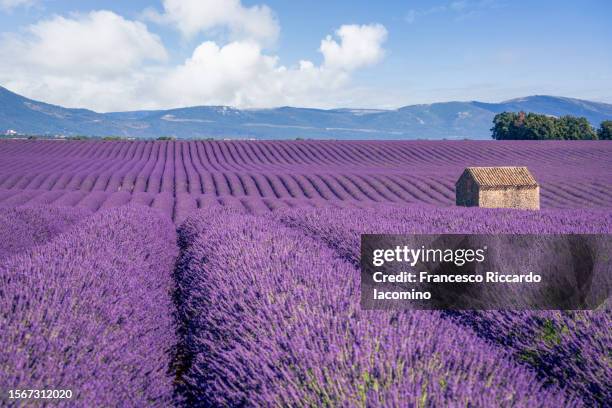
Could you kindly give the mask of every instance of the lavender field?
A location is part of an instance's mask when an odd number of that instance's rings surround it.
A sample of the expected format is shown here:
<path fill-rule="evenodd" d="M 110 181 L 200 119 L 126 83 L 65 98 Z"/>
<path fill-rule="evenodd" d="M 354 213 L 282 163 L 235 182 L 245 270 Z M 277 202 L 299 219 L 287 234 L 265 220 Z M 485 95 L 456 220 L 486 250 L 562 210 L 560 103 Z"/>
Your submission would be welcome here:
<path fill-rule="evenodd" d="M 359 237 L 363 233 L 612 233 L 612 142 L 493 142 L 185 141 L 0 141 L 0 356 L 0 390 L 36 388 L 72 389 L 74 398 L 52 403 L 62 406 L 270 406 L 517 407 L 612 406 L 611 315 L 610 304 L 586 312 L 434 311 L 361 311 L 359 304 Z M 541 185 L 542 211 L 502 210 L 454 207 L 454 183 L 466 166 L 527 165 Z M 18 405 L 1 395 L 0 406 Z"/>
<path fill-rule="evenodd" d="M 611 170 L 612 166 L 612 144 L 607 142 L 480 142 L 476 141 L 430 142 L 392 142 L 280 141 L 242 142 L 123 142 L 2 141 L 0 145 L 0 205 L 9 206 L 34 204 L 80 207 L 93 211 L 133 203 L 143 204 L 161 210 L 179 223 L 194 209 L 214 206 L 231 207 L 251 213 L 263 213 L 282 207 L 322 207 L 326 206 L 357 208 L 377 206 L 381 204 L 454 206 L 454 183 L 466 166 L 511 165 L 528 166 L 542 186 L 542 207 L 554 209 L 573 208 L 608 208 L 612 206 Z"/>

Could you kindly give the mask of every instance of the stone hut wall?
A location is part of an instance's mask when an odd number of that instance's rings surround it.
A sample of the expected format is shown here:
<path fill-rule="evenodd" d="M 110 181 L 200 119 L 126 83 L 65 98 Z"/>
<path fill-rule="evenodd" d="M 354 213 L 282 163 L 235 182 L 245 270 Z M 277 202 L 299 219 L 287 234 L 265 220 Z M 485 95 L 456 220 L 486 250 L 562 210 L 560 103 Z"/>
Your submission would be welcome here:
<path fill-rule="evenodd" d="M 456 185 L 456 205 L 461 206 L 479 206 L 479 188 L 472 178 L 464 175 L 459 180 Z"/>
<path fill-rule="evenodd" d="M 540 208 L 539 192 L 539 187 L 530 187 L 526 188 L 512 187 L 502 187 L 504 188 L 486 189 L 480 189 L 478 196 L 478 206 L 486 208 L 510 208 L 536 210 Z"/>

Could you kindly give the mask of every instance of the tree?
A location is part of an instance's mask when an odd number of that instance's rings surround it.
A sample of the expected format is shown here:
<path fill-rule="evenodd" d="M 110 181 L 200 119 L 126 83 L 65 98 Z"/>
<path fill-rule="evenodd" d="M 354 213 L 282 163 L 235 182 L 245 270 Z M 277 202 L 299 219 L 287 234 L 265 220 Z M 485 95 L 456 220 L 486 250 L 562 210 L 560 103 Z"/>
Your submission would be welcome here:
<path fill-rule="evenodd" d="M 522 140 L 541 140 L 554 139 L 557 129 L 557 124 L 554 118 L 550 116 L 531 113 L 526 115 L 522 125 L 522 133 L 523 135 Z"/>
<path fill-rule="evenodd" d="M 517 113 L 509 112 L 503 112 L 495 116 L 493 121 L 494 125 L 492 129 L 492 138 L 498 140 L 592 140 L 597 139 L 597 135 L 587 119 L 583 117 L 576 117 L 568 115 L 560 118 L 556 118 L 548 115 L 521 112 Z"/>
<path fill-rule="evenodd" d="M 554 138 L 556 127 L 555 119 L 549 116 L 532 113 L 518 112 L 520 113 L 504 112 L 495 116 L 493 121 L 494 125 L 491 130 L 493 139 L 500 140 L 541 140 Z"/>
<path fill-rule="evenodd" d="M 583 117 L 577 117 L 566 115 L 558 119 L 557 139 L 570 140 L 593 140 L 597 139 L 597 135 L 587 119 Z"/>
<path fill-rule="evenodd" d="M 518 120 L 519 116 L 518 114 L 511 112 L 503 112 L 495 116 L 493 121 L 494 125 L 491 129 L 492 133 L 492 138 L 496 140 L 510 140 L 514 136 L 513 129 L 513 124 Z"/>
<path fill-rule="evenodd" d="M 612 140 L 612 120 L 606 120 L 601 123 L 599 128 L 597 132 L 597 135 L 600 140 Z"/>

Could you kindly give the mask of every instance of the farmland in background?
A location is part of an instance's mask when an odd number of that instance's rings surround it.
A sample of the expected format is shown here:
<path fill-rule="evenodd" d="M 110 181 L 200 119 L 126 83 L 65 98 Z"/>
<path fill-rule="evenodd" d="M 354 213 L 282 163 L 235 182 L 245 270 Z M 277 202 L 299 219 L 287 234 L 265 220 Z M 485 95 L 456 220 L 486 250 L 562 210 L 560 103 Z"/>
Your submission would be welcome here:
<path fill-rule="evenodd" d="M 37 204 L 82 207 L 94 211 L 132 202 L 158 208 L 179 223 L 193 209 L 215 206 L 238 208 L 250 213 L 260 213 L 283 207 L 369 207 L 382 204 L 448 206 L 454 205 L 454 183 L 466 166 L 527 165 L 542 185 L 542 208 L 608 208 L 612 206 L 612 182 L 610 176 L 612 165 L 612 142 L 464 142 L 280 141 L 103 142 L 99 141 L 2 141 L 0 145 L 0 205 L 8 206 Z"/>

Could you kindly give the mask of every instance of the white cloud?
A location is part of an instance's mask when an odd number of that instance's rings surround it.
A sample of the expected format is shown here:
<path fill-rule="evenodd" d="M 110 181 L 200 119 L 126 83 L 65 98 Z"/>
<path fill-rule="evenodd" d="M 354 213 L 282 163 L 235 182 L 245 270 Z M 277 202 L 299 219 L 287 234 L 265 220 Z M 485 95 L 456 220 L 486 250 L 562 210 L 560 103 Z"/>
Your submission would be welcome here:
<path fill-rule="evenodd" d="M 329 34 L 325 39 L 321 41 L 320 50 L 324 57 L 324 66 L 331 68 L 336 68 L 350 70 L 364 66 L 373 64 L 381 60 L 384 55 L 382 44 L 387 39 L 387 31 L 384 26 L 377 24 L 369 25 L 343 25 L 335 33 L 340 38 L 340 43 L 336 42 Z"/>
<path fill-rule="evenodd" d="M 129 69 L 136 67 L 147 60 L 164 60 L 167 56 L 166 51 L 159 37 L 149 32 L 144 24 L 127 20 L 120 16 L 109 11 L 95 11 L 85 15 L 78 15 L 73 18 L 56 16 L 49 20 L 45 20 L 28 27 L 26 36 L 3 35 L 0 56 L 11 61 L 38 68 L 44 75 L 122 75 Z"/>
<path fill-rule="evenodd" d="M 112 109 L 114 105 L 123 108 L 136 101 L 129 96 L 140 92 L 139 87 L 151 68 L 146 65 L 150 62 L 164 62 L 167 58 L 167 53 L 159 37 L 151 33 L 144 24 L 128 20 L 110 11 L 95 11 L 82 15 L 74 15 L 70 18 L 56 16 L 25 28 L 23 35 L 3 34 L 0 38 L 0 84 L 29 96 L 58 104 L 101 109 Z"/>
<path fill-rule="evenodd" d="M 343 25 L 335 32 L 337 39 L 328 36 L 321 41 L 320 50 L 324 61 L 319 65 L 304 59 L 294 66 L 282 65 L 277 55 L 264 51 L 264 45 L 256 38 L 246 38 L 223 43 L 205 40 L 182 63 L 172 64 L 160 39 L 149 31 L 143 23 L 128 20 L 110 11 L 95 11 L 88 14 L 66 17 L 56 16 L 28 27 L 20 34 L 4 34 L 0 39 L 0 84 L 31 98 L 70 107 L 82 107 L 103 111 L 166 108 L 195 105 L 229 105 L 241 107 L 268 107 L 285 105 L 332 107 L 349 102 L 354 95 L 350 82 L 352 71 L 377 62 L 384 56 L 383 44 L 388 33 L 382 25 Z M 362 98 L 354 103 L 361 104 Z"/>
<path fill-rule="evenodd" d="M 185 63 L 172 69 L 161 82 L 159 98 L 166 98 L 168 105 L 177 104 L 183 106 L 198 104 L 222 104 L 245 107 L 263 107 L 283 105 L 333 106 L 336 92 L 343 92 L 343 87 L 349 83 L 351 72 L 358 68 L 376 63 L 384 57 L 382 45 L 387 36 L 387 30 L 380 23 L 369 25 L 343 25 L 336 32 L 339 42 L 328 36 L 322 40 L 319 51 L 323 54 L 323 63 L 319 67 L 309 60 L 302 60 L 297 67 L 287 67 L 279 64 L 278 57 L 264 54 L 260 45 L 253 41 L 235 41 L 221 47 L 210 41 L 202 43 Z"/>
<path fill-rule="evenodd" d="M 241 106 L 245 104 L 244 98 L 250 98 L 252 91 L 252 87 L 274 72 L 277 62 L 277 58 L 268 56 L 262 54 L 259 45 L 253 42 L 233 42 L 221 47 L 208 40 L 197 47 L 190 58 L 186 60 L 183 64 L 171 69 L 161 80 L 159 97 L 166 99 L 168 104 L 178 103 L 178 105 L 208 104 L 209 103 Z"/>
<path fill-rule="evenodd" d="M 240 0 L 163 0 L 164 10 L 161 14 L 153 10 L 149 10 L 144 14 L 154 21 L 173 25 L 186 37 L 192 37 L 199 33 L 209 33 L 219 29 L 228 29 L 231 39 L 238 40 L 251 39 L 259 42 L 268 43 L 275 41 L 280 31 L 279 25 L 271 9 L 264 5 L 257 5 L 250 7 L 243 6 Z"/>
<path fill-rule="evenodd" d="M 0 9 L 5 10 L 11 10 L 18 7 L 23 6 L 28 7 L 33 5 L 36 1 L 37 0 L 0 0 Z"/>
<path fill-rule="evenodd" d="M 297 67 L 287 67 L 279 64 L 279 57 L 263 54 L 260 45 L 253 42 L 233 42 L 221 47 L 210 41 L 198 46 L 192 56 L 181 65 L 173 68 L 165 75 L 161 81 L 156 98 L 168 106 L 183 106 L 207 104 L 214 105 L 228 105 L 242 107 L 267 107 L 283 105 L 312 105 L 316 106 L 329 105 L 334 91 L 342 88 L 348 81 L 349 77 L 346 72 L 336 69 L 332 70 L 322 66 L 316 66 L 310 61 L 302 60 Z"/>

